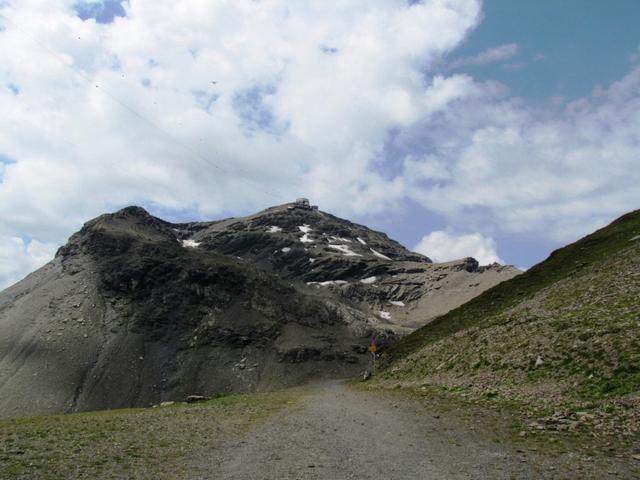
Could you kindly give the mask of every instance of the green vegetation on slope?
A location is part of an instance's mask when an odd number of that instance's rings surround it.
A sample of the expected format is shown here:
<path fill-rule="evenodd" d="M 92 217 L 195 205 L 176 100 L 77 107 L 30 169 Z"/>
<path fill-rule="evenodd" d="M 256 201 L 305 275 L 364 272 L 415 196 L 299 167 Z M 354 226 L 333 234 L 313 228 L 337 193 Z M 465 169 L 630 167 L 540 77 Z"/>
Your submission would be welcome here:
<path fill-rule="evenodd" d="M 389 353 L 393 359 L 404 357 L 430 343 L 493 317 L 522 301 L 533 297 L 537 292 L 559 281 L 576 275 L 587 266 L 610 259 L 612 255 L 631 246 L 637 248 L 640 242 L 629 242 L 636 236 L 640 235 L 640 209 L 621 217 L 609 225 L 574 243 L 555 251 L 544 261 L 536 265 L 523 274 L 497 285 L 460 307 L 442 316 L 395 344 Z"/>
<path fill-rule="evenodd" d="M 465 394 L 514 401 L 525 410 L 532 406 L 541 415 L 553 413 L 555 419 L 571 425 L 579 411 L 580 420 L 589 421 L 604 430 L 635 435 L 640 427 L 640 302 L 640 210 L 622 217 L 606 227 L 552 254 L 548 259 L 521 275 L 499 285 L 398 342 L 389 352 L 382 379 L 400 384 L 434 385 Z"/>
<path fill-rule="evenodd" d="M 207 453 L 214 449 L 228 447 L 231 442 L 257 422 L 293 401 L 300 392 L 290 390 L 277 393 L 229 396 L 194 405 L 178 404 L 155 408 L 118 410 L 5 420 L 0 420 L 0 479 L 66 479 L 83 478 L 100 479 L 123 478 L 148 479 L 199 478 L 206 472 L 210 473 Z"/>

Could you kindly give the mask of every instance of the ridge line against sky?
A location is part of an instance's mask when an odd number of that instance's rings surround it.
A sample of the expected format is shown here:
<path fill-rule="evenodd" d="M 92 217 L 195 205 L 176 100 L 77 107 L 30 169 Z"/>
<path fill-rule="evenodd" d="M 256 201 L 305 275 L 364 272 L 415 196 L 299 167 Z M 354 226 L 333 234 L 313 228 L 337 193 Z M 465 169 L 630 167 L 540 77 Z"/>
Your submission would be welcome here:
<path fill-rule="evenodd" d="M 523 268 L 543 259 L 551 250 L 588 233 L 640 205 L 640 38 L 633 20 L 640 18 L 640 4 L 632 1 L 601 2 L 569 0 L 560 5 L 526 2 L 459 0 L 408 2 L 396 0 L 346 1 L 337 6 L 317 1 L 294 4 L 282 1 L 193 1 L 186 4 L 146 0 L 23 0 L 0 2 L 0 28 L 0 149 L 0 288 L 16 281 L 51 258 L 56 248 L 87 219 L 129 204 L 141 204 L 158 216 L 178 221 L 246 214 L 301 196 L 308 196 L 323 209 L 385 231 L 411 248 L 441 261 L 474 255 L 482 264 L 500 260 Z M 130 113 L 130 109 L 157 125 L 160 132 Z M 92 84 L 75 77 L 69 67 L 85 74 Z"/>

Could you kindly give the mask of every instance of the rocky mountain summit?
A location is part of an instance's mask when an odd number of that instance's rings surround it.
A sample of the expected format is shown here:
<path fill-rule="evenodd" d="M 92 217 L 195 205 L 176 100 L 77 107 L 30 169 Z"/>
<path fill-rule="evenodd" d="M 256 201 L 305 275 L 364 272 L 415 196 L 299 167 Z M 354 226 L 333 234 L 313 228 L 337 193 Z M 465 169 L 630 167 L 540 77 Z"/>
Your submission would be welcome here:
<path fill-rule="evenodd" d="M 61 247 L 53 261 L 0 294 L 0 416 L 11 416 L 149 405 L 194 395 L 263 390 L 301 383 L 313 378 L 352 376 L 369 367 L 366 347 L 373 337 L 383 345 L 459 305 L 492 286 L 519 273 L 515 268 L 496 265 L 481 267 L 472 258 L 441 265 L 408 250 L 385 235 L 296 202 L 274 207 L 252 216 L 218 221 L 176 224 L 152 216 L 141 207 L 130 207 L 89 221 Z"/>
<path fill-rule="evenodd" d="M 481 267 L 474 258 L 466 258 L 453 262 L 434 264 L 428 257 L 410 251 L 384 234 L 314 209 L 299 207 L 294 203 L 270 208 L 252 216 L 237 219 L 233 218 L 218 222 L 186 224 L 172 227 L 176 237 L 184 246 L 224 254 L 276 274 L 280 277 L 316 289 L 328 292 L 329 296 L 348 302 L 373 317 L 378 324 L 397 333 L 406 333 L 472 298 L 488 288 L 521 272 L 513 267 L 496 264 Z"/>

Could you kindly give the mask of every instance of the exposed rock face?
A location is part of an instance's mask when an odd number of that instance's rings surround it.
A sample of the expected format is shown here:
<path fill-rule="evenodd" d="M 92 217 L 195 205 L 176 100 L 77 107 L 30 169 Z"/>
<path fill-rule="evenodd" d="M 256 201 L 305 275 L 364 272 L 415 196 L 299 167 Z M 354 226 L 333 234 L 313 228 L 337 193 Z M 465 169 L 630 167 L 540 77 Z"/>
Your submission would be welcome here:
<path fill-rule="evenodd" d="M 312 378 L 355 375 L 365 370 L 369 359 L 365 348 L 373 336 L 383 345 L 404 332 L 460 304 L 489 287 L 516 274 L 518 270 L 501 266 L 479 267 L 473 259 L 434 265 L 428 258 L 408 251 L 385 235 L 316 210 L 292 209 L 286 204 L 246 218 L 201 223 L 173 224 L 153 217 L 137 206 L 93 219 L 71 238 L 52 262 L 0 294 L 0 416 L 11 416 L 154 404 L 199 395 L 266 389 L 301 383 Z"/>
<path fill-rule="evenodd" d="M 321 211 L 293 208 L 289 204 L 268 209 L 253 216 L 208 223 L 196 223 L 177 226 L 175 231 L 181 241 L 196 248 L 238 257 L 245 262 L 278 274 L 281 278 L 304 283 L 318 291 L 352 305 L 371 316 L 377 322 L 398 333 L 405 333 L 458 306 L 491 287 L 521 272 L 513 267 L 496 264 L 481 267 L 475 259 L 467 258 L 452 262 L 435 264 L 427 257 L 410 251 L 380 232 L 376 232 Z"/>

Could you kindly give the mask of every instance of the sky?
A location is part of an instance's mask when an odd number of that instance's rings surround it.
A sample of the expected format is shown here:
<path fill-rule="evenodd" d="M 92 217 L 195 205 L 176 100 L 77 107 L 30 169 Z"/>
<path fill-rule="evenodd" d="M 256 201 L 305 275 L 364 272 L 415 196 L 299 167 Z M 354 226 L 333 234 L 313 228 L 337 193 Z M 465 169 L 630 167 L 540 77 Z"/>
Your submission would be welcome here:
<path fill-rule="evenodd" d="M 332 213 L 386 232 L 409 248 L 440 262 L 472 255 L 484 264 L 496 261 L 526 268 L 546 258 L 550 252 L 640 207 L 640 2 L 633 0 L 539 0 L 368 0 L 364 1 L 198 0 L 175 2 L 160 0 L 0 0 L 0 223 L 0 289 L 10 285 L 50 260 L 59 246 L 88 219 L 130 204 L 142 205 L 153 214 L 172 221 L 208 220 L 247 214 L 303 196 Z"/>

